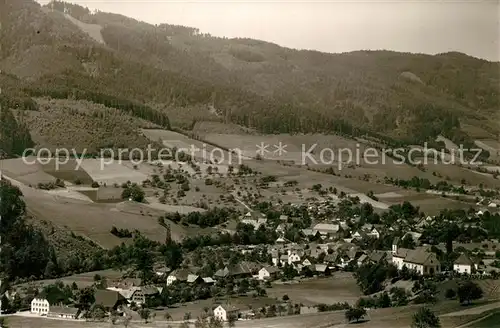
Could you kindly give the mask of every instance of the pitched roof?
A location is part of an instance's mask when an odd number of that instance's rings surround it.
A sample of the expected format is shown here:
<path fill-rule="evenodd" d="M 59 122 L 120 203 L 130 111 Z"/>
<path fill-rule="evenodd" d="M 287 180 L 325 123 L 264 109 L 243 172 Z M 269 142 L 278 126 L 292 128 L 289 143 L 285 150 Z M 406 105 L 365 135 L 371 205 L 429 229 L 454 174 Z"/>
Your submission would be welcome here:
<path fill-rule="evenodd" d="M 313 264 L 308 267 L 312 270 L 310 271 L 321 272 L 325 272 L 327 268 L 327 265 L 323 264 Z"/>
<path fill-rule="evenodd" d="M 224 269 L 220 269 L 216 271 L 214 275 L 217 277 L 226 277 L 229 273 L 229 271 L 226 266 Z"/>
<path fill-rule="evenodd" d="M 211 277 L 204 277 L 206 278 L 202 278 L 204 282 L 208 284 L 215 283 L 215 279 L 214 281 Z"/>
<path fill-rule="evenodd" d="M 134 293 L 138 290 L 140 290 L 140 287 L 132 287 L 128 289 L 124 289 L 111 287 L 106 288 L 109 290 L 116 291 L 121 294 L 124 298 L 129 299 L 131 298 Z"/>
<path fill-rule="evenodd" d="M 360 256 L 357 261 L 360 263 L 362 263 L 369 257 L 365 254 L 364 254 Z"/>
<path fill-rule="evenodd" d="M 169 276 L 175 276 L 177 280 L 184 281 L 186 281 L 188 277 L 191 273 L 188 269 L 178 269 L 171 272 Z"/>
<path fill-rule="evenodd" d="M 302 229 L 302 233 L 306 236 L 314 236 L 315 234 L 315 230 L 311 229 Z"/>
<path fill-rule="evenodd" d="M 265 266 L 267 267 L 263 267 L 261 270 L 265 269 L 267 272 L 271 274 L 274 273 L 280 272 L 279 268 L 272 266 Z"/>
<path fill-rule="evenodd" d="M 434 253 L 428 252 L 427 248 L 418 248 L 410 251 L 407 256 L 404 260 L 406 262 L 416 264 L 423 264 L 431 257 L 436 257 Z"/>
<path fill-rule="evenodd" d="M 457 259 L 458 260 L 455 260 L 454 264 L 461 265 L 474 265 L 474 263 L 466 254 L 462 253 Z"/>
<path fill-rule="evenodd" d="M 145 287 L 141 287 L 141 290 L 144 295 L 154 295 L 159 293 L 159 291 L 157 287 L 153 286 L 143 286 Z"/>
<path fill-rule="evenodd" d="M 187 278 L 187 282 L 190 283 L 194 282 L 199 278 L 201 278 L 197 275 L 191 274 L 189 274 Z"/>
<path fill-rule="evenodd" d="M 313 230 L 316 230 L 322 232 L 336 232 L 338 231 L 340 227 L 339 224 L 333 224 L 321 223 L 317 223 L 313 228 Z"/>
<path fill-rule="evenodd" d="M 78 313 L 79 309 L 72 307 L 53 306 L 51 306 L 49 310 L 49 313 L 58 314 L 70 314 L 75 315 Z"/>
<path fill-rule="evenodd" d="M 324 262 L 330 263 L 334 263 L 336 262 L 338 258 L 338 254 L 337 253 L 333 253 L 331 254 L 327 254 L 324 258 Z"/>
<path fill-rule="evenodd" d="M 373 251 L 370 255 L 369 257 L 371 261 L 377 262 L 377 263 L 383 260 L 387 255 L 387 253 L 383 251 Z"/>
<path fill-rule="evenodd" d="M 96 290 L 94 295 L 95 299 L 95 304 L 99 304 L 104 306 L 106 308 L 111 308 L 115 306 L 118 302 L 125 299 L 121 294 L 116 291 L 106 290 Z"/>
<path fill-rule="evenodd" d="M 219 305 L 227 312 L 239 311 L 239 307 L 238 309 L 237 307 L 233 305 L 229 305 L 225 304 L 227 305 Z"/>
<path fill-rule="evenodd" d="M 396 254 L 393 255 L 393 257 L 406 258 L 408 255 L 412 250 L 413 249 L 402 248 L 398 248 Z"/>

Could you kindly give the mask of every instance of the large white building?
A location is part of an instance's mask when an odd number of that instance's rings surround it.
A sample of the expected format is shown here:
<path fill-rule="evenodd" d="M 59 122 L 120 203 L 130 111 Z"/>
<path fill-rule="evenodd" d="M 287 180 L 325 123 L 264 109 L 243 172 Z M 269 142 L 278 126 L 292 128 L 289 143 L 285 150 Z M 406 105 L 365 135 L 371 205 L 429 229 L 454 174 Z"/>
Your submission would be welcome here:
<path fill-rule="evenodd" d="M 49 302 L 46 299 L 42 298 L 34 298 L 31 302 L 31 313 L 37 314 L 40 315 L 48 315 L 50 306 Z"/>
<path fill-rule="evenodd" d="M 392 250 L 392 263 L 400 270 L 406 267 L 411 270 L 414 270 L 422 275 L 432 275 L 441 272 L 441 264 L 435 253 L 430 252 L 428 248 L 424 247 L 420 247 L 416 249 L 399 248 L 399 238 L 396 238 L 393 243 Z"/>

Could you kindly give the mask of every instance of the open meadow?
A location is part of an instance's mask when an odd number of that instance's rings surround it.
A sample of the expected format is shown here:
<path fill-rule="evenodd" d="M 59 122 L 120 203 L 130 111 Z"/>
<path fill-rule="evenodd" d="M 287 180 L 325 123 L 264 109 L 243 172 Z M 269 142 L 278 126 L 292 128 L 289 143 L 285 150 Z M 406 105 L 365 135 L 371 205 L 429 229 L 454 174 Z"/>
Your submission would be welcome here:
<path fill-rule="evenodd" d="M 354 305 L 362 295 L 361 291 L 351 273 L 343 272 L 334 272 L 332 277 L 311 280 L 307 280 L 297 283 L 291 282 L 287 284 L 279 283 L 273 284 L 273 287 L 267 290 L 268 296 L 280 299 L 286 294 L 295 303 L 302 303 L 307 306 L 322 304 L 332 304 L 340 302 L 347 302 Z"/>

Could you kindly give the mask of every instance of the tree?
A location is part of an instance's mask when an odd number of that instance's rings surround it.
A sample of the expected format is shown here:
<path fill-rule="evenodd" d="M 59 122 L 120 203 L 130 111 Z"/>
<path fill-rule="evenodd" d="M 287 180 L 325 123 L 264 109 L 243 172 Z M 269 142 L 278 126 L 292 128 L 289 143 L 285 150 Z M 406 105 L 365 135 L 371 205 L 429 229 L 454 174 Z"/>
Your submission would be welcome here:
<path fill-rule="evenodd" d="M 391 307 L 391 299 L 386 291 L 382 295 L 382 296 L 379 301 L 379 306 L 382 308 L 386 308 Z"/>
<path fill-rule="evenodd" d="M 414 314 L 412 322 L 412 328 L 440 328 L 441 326 L 439 318 L 428 308 L 424 307 L 422 308 L 421 308 Z"/>
<path fill-rule="evenodd" d="M 152 278 L 153 274 L 153 270 L 154 258 L 152 252 L 146 249 L 138 249 L 137 251 L 138 253 L 136 257 L 136 267 L 137 271 L 139 271 L 141 275 L 141 279 L 146 282 L 150 280 Z"/>
<path fill-rule="evenodd" d="M 77 305 L 76 307 L 83 311 L 85 310 L 89 310 L 91 306 L 94 302 L 95 301 L 94 296 L 94 291 L 90 288 L 86 288 L 81 290 L 78 299 Z"/>
<path fill-rule="evenodd" d="M 455 290 L 450 288 L 451 289 L 447 289 L 445 293 L 445 297 L 449 299 L 452 299 L 456 297 L 456 293 Z"/>
<path fill-rule="evenodd" d="M 345 316 L 347 320 L 349 323 L 354 320 L 357 322 L 364 316 L 366 315 L 366 310 L 363 308 L 359 307 L 353 308 L 355 307 L 351 307 L 345 312 Z"/>
<path fill-rule="evenodd" d="M 141 319 L 143 319 L 145 323 L 148 323 L 148 321 L 151 315 L 151 311 L 149 309 L 145 308 L 141 308 L 138 312 L 139 316 L 140 314 Z"/>
<path fill-rule="evenodd" d="M 213 317 L 209 319 L 209 328 L 223 328 L 223 323 L 220 319 Z"/>
<path fill-rule="evenodd" d="M 207 328 L 207 326 L 208 322 L 207 322 L 206 318 L 198 317 L 194 324 L 195 328 Z"/>
<path fill-rule="evenodd" d="M 481 288 L 475 283 L 471 281 L 467 281 L 459 286 L 457 292 L 459 300 L 460 303 L 464 303 L 471 304 L 472 301 L 475 300 L 479 299 L 483 296 L 483 292 Z"/>
<path fill-rule="evenodd" d="M 237 319 L 237 317 L 233 315 L 230 315 L 228 318 L 228 323 L 229 327 L 235 327 L 235 323 Z"/>

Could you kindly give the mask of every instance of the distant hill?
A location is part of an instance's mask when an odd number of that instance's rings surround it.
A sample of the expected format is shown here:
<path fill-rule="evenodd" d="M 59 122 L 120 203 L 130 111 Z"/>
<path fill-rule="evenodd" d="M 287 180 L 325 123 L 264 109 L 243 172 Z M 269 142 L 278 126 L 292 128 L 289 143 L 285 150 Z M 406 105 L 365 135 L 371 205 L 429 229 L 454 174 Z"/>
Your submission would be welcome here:
<path fill-rule="evenodd" d="M 445 53 L 434 56 L 386 51 L 360 51 L 338 54 L 294 50 L 258 40 L 218 38 L 203 34 L 194 28 L 164 24 L 153 25 L 115 14 L 98 12 L 94 14 L 80 6 L 59 2 L 42 7 L 33 1 L 6 0 L 3 5 L 2 44 L 0 68 L 20 79 L 19 87 L 13 91 L 17 98 L 43 96 L 91 100 L 123 111 L 169 129 L 171 123 L 166 113 L 193 113 L 193 122 L 208 115 L 211 107 L 217 114 L 211 119 L 243 125 L 267 133 L 323 132 L 357 136 L 368 134 L 393 143 L 422 143 L 442 134 L 457 143 L 472 143 L 471 139 L 461 128 L 463 124 L 483 130 L 493 138 L 499 137 L 500 125 L 490 118 L 500 109 L 500 64 L 478 59 L 459 53 Z"/>

